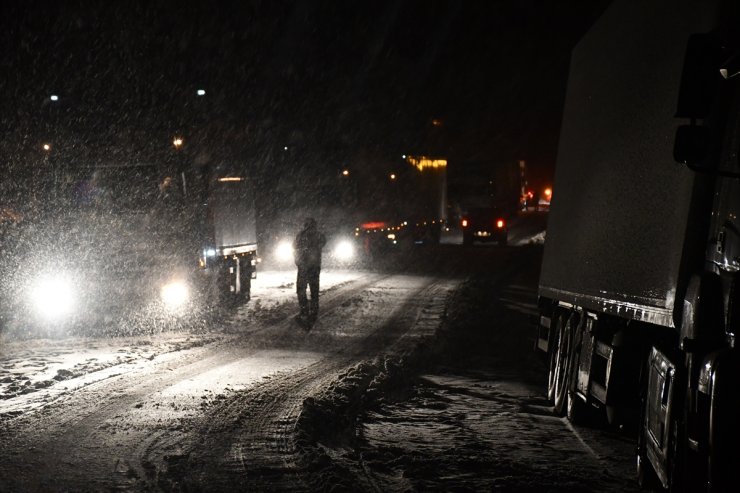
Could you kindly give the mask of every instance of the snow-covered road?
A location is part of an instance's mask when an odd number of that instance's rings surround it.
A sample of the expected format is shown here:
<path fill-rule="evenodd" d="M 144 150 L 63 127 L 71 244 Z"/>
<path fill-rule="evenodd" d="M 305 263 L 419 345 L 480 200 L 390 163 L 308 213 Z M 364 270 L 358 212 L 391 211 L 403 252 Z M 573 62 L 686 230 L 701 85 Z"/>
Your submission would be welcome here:
<path fill-rule="evenodd" d="M 400 340 L 429 335 L 439 324 L 447 295 L 457 283 L 427 276 L 378 274 L 358 271 L 324 273 L 321 317 L 311 332 L 305 333 L 292 319 L 295 309 L 291 272 L 265 272 L 255 284 L 253 303 L 228 319 L 228 329 L 200 334 L 165 333 L 132 339 L 67 339 L 3 343 L 2 364 L 3 399 L 0 403 L 3 449 L 0 455 L 0 490 L 33 490 L 178 489 L 185 486 L 191 489 L 233 490 L 266 483 L 301 489 L 302 477 L 295 475 L 293 429 L 303 402 L 350 366 L 388 350 Z"/>
<path fill-rule="evenodd" d="M 319 490 L 384 491 L 430 490 L 572 491 L 634 491 L 631 438 L 622 433 L 572 425 L 554 416 L 542 393 L 546 382 L 543 363 L 533 354 L 530 318 L 536 315 L 536 286 L 541 252 L 542 218 L 524 218 L 518 246 L 477 245 L 467 248 L 452 244 L 416 250 L 413 255 L 390 258 L 370 270 L 325 270 L 322 274 L 322 309 L 318 323 L 308 334 L 295 324 L 294 270 L 265 267 L 254 282 L 252 300 L 211 326 L 190 331 L 169 331 L 135 337 L 1 340 L 0 349 L 0 491 L 232 491 Z"/>

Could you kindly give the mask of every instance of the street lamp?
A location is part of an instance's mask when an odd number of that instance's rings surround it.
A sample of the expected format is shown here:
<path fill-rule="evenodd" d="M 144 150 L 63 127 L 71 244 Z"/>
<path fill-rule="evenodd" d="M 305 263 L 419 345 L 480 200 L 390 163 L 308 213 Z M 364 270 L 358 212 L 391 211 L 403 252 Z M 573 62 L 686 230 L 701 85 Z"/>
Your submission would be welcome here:
<path fill-rule="evenodd" d="M 50 96 L 50 100 L 54 102 L 58 101 L 59 99 L 58 95 L 53 94 Z"/>
<path fill-rule="evenodd" d="M 207 92 L 203 89 L 198 89 L 196 92 L 197 96 L 204 96 L 206 93 Z"/>
<path fill-rule="evenodd" d="M 390 175 L 390 179 L 393 180 L 397 179 L 396 178 L 396 174 L 395 173 L 391 173 Z"/>
<path fill-rule="evenodd" d="M 51 145 L 47 143 L 44 143 L 42 146 L 43 150 L 48 152 L 49 151 L 51 150 Z"/>
<path fill-rule="evenodd" d="M 175 148 L 179 150 L 182 145 L 183 145 L 184 141 L 181 137 L 175 137 L 173 140 L 173 144 Z"/>
<path fill-rule="evenodd" d="M 345 169 L 342 171 L 342 175 L 344 176 L 348 176 L 349 174 L 349 170 Z"/>

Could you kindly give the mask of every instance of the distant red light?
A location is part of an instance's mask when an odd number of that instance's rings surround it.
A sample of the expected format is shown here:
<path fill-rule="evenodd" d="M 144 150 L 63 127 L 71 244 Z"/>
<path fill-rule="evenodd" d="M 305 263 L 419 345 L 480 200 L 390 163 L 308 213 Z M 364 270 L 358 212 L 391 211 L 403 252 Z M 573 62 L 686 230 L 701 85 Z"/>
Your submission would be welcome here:
<path fill-rule="evenodd" d="M 496 223 L 497 228 L 501 229 L 502 228 L 504 227 L 505 223 L 506 222 L 502 219 L 498 219 Z"/>
<path fill-rule="evenodd" d="M 369 223 L 365 223 L 361 224 L 361 228 L 364 229 L 382 229 L 386 227 L 386 223 L 384 222 L 367 222 Z"/>
<path fill-rule="evenodd" d="M 463 219 L 462 222 L 462 227 L 467 227 L 468 225 L 468 221 L 467 219 Z"/>

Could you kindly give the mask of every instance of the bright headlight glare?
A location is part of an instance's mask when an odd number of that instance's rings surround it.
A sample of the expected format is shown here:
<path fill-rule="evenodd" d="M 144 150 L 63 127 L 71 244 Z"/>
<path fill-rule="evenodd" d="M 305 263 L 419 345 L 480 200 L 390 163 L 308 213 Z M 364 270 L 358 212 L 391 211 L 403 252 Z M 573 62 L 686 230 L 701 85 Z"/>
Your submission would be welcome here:
<path fill-rule="evenodd" d="M 277 246 L 275 251 L 277 259 L 284 262 L 288 261 L 293 259 L 294 251 L 293 253 L 293 248 L 291 243 L 287 241 L 281 241 Z"/>
<path fill-rule="evenodd" d="M 164 285 L 161 289 L 161 299 L 168 308 L 176 308 L 181 306 L 187 302 L 189 298 L 189 290 L 187 285 L 181 281 L 174 281 Z"/>
<path fill-rule="evenodd" d="M 354 249 L 354 245 L 350 241 L 346 240 L 342 240 L 335 246 L 334 251 L 334 255 L 337 259 L 342 260 L 349 260 L 353 258 L 355 253 Z"/>
<path fill-rule="evenodd" d="M 54 320 L 68 315 L 73 312 L 75 299 L 72 283 L 66 278 L 62 276 L 56 276 L 39 279 L 33 286 L 30 293 L 31 302 L 38 315 L 48 320 Z"/>

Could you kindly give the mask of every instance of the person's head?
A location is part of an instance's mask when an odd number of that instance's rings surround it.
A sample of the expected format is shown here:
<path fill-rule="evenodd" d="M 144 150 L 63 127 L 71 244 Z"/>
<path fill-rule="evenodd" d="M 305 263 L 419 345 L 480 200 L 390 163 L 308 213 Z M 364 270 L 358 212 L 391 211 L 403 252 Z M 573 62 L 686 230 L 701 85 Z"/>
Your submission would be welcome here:
<path fill-rule="evenodd" d="M 308 230 L 309 229 L 315 229 L 317 226 L 316 220 L 310 217 L 305 219 L 304 224 L 304 229 Z"/>

